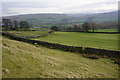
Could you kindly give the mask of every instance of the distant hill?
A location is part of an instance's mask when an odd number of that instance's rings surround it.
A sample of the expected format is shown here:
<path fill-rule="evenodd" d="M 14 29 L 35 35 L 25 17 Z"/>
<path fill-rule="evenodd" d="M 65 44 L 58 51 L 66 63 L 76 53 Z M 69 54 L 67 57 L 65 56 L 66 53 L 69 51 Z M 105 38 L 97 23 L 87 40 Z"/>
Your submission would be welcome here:
<path fill-rule="evenodd" d="M 85 22 L 89 22 L 93 21 L 97 23 L 113 22 L 116 22 L 118 18 L 118 11 L 113 11 L 115 12 L 100 13 L 96 13 L 98 14 L 92 13 L 93 14 L 89 13 L 85 14 L 87 13 L 82 14 L 84 13 L 80 14 L 29 14 L 23 15 L 7 16 L 3 18 L 8 18 L 13 20 L 22 21 L 20 20 L 25 20 L 29 22 L 33 25 L 37 26 L 44 25 L 51 25 L 49 26 L 53 25 L 57 25 L 61 24 L 59 25 L 66 24 L 79 24 Z"/>
<path fill-rule="evenodd" d="M 115 22 L 109 21 L 111 22 L 105 22 L 96 24 L 97 26 L 97 28 L 103 29 L 114 28 L 118 28 L 118 22 L 116 21 L 117 22 L 113 21 Z"/>
<path fill-rule="evenodd" d="M 114 12 L 103 13 L 93 14 L 88 14 L 81 16 L 79 14 L 79 17 L 77 13 L 77 15 L 74 15 L 74 18 L 75 19 L 71 19 L 71 22 L 73 22 L 73 21 L 74 20 L 74 22 L 90 22 L 92 21 L 98 23 L 111 22 L 116 22 L 118 19 L 118 11 L 114 11 Z M 73 15 L 69 16 L 71 17 L 72 16 L 73 17 Z"/>

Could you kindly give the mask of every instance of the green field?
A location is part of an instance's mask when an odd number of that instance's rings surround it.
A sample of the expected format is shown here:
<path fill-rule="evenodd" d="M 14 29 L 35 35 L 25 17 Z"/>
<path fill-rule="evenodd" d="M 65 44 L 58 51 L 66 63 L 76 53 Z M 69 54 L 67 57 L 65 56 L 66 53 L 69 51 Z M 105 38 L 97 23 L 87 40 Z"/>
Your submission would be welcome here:
<path fill-rule="evenodd" d="M 35 40 L 48 41 L 46 42 L 57 43 L 67 45 L 74 46 L 78 46 L 82 47 L 80 46 L 87 47 L 93 47 L 103 49 L 118 50 L 118 34 L 110 34 L 94 33 L 88 33 L 72 32 L 55 32 L 55 33 L 46 37 L 39 38 L 33 39 Z"/>
<path fill-rule="evenodd" d="M 6 31 L 20 37 L 29 37 L 27 36 L 33 37 L 43 35 L 47 33 L 47 31 Z"/>
<path fill-rule="evenodd" d="M 3 37 L 2 42 L 2 64 L 3 78 L 117 78 L 118 76 L 118 65 L 113 63 L 113 61 L 109 59 L 102 59 L 104 58 L 97 59 L 93 59 L 85 58 L 80 54 L 69 52 L 65 52 L 58 50 L 49 49 L 41 46 L 36 46 L 26 43 L 13 40 Z M 59 35 L 64 34 L 60 32 L 58 32 L 53 35 Z M 71 34 L 69 33 L 63 33 L 66 34 Z M 77 34 L 79 33 L 75 33 L 73 34 Z M 64 35 L 63 38 L 64 40 Z"/>
<path fill-rule="evenodd" d="M 118 29 L 98 29 L 94 32 L 118 32 Z"/>

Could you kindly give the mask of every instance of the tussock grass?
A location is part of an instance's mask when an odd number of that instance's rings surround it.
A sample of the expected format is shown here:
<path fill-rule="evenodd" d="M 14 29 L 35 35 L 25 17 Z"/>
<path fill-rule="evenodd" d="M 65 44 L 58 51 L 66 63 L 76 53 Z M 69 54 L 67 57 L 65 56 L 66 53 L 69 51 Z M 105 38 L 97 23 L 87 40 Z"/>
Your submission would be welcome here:
<path fill-rule="evenodd" d="M 118 65 L 113 63 L 113 61 L 112 60 L 100 58 L 101 59 L 92 59 L 86 58 L 84 57 L 80 54 L 69 52 L 65 52 L 58 50 L 49 49 L 41 46 L 36 46 L 26 43 L 13 40 L 3 37 L 2 44 L 2 49 L 3 71 L 3 78 L 117 78 L 118 76 Z"/>

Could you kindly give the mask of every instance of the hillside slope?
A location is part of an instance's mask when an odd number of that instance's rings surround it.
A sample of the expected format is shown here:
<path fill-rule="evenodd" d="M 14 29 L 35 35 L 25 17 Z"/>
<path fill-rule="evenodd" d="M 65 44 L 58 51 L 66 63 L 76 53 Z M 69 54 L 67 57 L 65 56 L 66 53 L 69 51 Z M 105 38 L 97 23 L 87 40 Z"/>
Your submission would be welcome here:
<path fill-rule="evenodd" d="M 99 78 L 117 78 L 118 74 L 118 65 L 113 63 L 114 62 L 108 59 L 90 59 L 82 57 L 80 54 L 77 54 L 69 52 L 65 52 L 58 50 L 49 49 L 41 46 L 36 46 L 26 43 L 13 40 L 3 37 L 2 41 L 3 47 L 3 54 L 2 52 L 3 59 L 2 57 L 3 63 L 3 78 L 40 78 L 55 78 L 53 77 L 60 78 Z"/>
<path fill-rule="evenodd" d="M 61 24 L 59 25 L 64 24 L 79 24 L 77 23 L 81 24 L 80 23 L 93 21 L 98 23 L 107 22 L 116 22 L 118 19 L 118 11 L 114 11 L 114 12 L 101 13 L 87 14 L 82 15 L 84 14 L 30 14 L 22 15 L 8 16 L 3 18 L 8 18 L 13 20 L 22 21 L 20 20 L 25 20 L 36 26 L 45 25 L 56 25 Z"/>

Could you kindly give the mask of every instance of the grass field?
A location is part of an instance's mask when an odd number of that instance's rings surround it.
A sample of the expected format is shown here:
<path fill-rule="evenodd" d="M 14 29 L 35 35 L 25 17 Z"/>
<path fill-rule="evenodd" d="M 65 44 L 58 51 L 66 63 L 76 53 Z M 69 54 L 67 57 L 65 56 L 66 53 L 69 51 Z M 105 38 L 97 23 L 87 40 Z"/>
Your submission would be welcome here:
<path fill-rule="evenodd" d="M 118 29 L 98 29 L 94 32 L 118 32 Z"/>
<path fill-rule="evenodd" d="M 25 36 L 29 37 L 28 36 L 33 37 L 42 35 L 48 32 L 46 31 L 6 31 L 13 34 L 17 36 L 23 37 L 27 37 Z"/>
<path fill-rule="evenodd" d="M 75 46 L 80 46 L 80 47 L 82 46 L 87 47 L 91 47 L 100 48 L 114 50 L 118 50 L 118 34 L 109 34 L 93 33 L 88 33 L 72 32 L 55 32 L 55 33 L 46 37 L 39 38 L 33 39 L 35 40 L 48 41 L 46 42 L 57 43 L 66 45 Z"/>
<path fill-rule="evenodd" d="M 26 43 L 8 39 L 8 38 L 3 37 L 2 44 L 3 45 L 2 48 L 2 60 L 3 74 L 3 78 L 117 78 L 118 76 L 118 65 L 113 63 L 113 61 L 112 60 L 100 58 L 101 59 L 93 59 L 85 58 L 79 54 L 75 53 L 68 52 L 64 52 L 59 50 L 54 50 L 50 49 L 40 46 L 36 46 Z"/>

